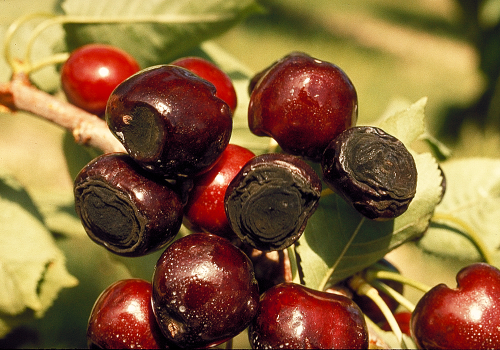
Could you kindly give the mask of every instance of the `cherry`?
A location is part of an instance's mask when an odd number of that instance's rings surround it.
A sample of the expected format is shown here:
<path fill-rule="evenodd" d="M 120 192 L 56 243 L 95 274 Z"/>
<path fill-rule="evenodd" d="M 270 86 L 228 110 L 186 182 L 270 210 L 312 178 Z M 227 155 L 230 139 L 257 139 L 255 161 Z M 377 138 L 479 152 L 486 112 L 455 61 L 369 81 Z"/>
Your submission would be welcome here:
<path fill-rule="evenodd" d="M 456 274 L 457 286 L 454 290 L 443 284 L 439 284 L 427 292 L 418 302 L 412 315 L 411 322 L 412 337 L 419 348 L 450 349 L 469 349 L 500 348 L 500 270 L 486 263 L 474 263 L 464 268 Z"/>
<path fill-rule="evenodd" d="M 319 204 L 322 184 L 320 178 L 311 166 L 296 156 L 280 153 L 269 153 L 256 156 L 247 162 L 233 179 L 226 190 L 225 199 L 225 208 L 229 223 L 236 234 L 243 242 L 263 251 L 280 250 L 287 248 L 300 238 L 307 224 L 308 219 L 314 212 Z"/>
<path fill-rule="evenodd" d="M 290 283 L 282 283 L 271 288 L 261 295 L 259 309 L 256 317 L 249 326 L 249 338 L 252 348 L 257 349 L 271 348 L 276 349 L 282 348 L 309 349 L 319 348 L 328 349 L 348 348 L 353 349 L 368 349 L 368 332 L 363 314 L 357 305 L 350 299 L 342 295 L 318 291 L 298 284 Z"/>
<path fill-rule="evenodd" d="M 139 65 L 134 58 L 124 51 L 113 46 L 101 44 L 89 44 L 81 47 L 72 52 L 67 60 L 62 66 L 61 75 L 62 88 L 69 102 L 91 113 L 101 116 L 103 116 L 109 96 L 119 83 L 139 71 L 140 69 Z"/>
<path fill-rule="evenodd" d="M 323 151 L 333 138 L 346 129 L 355 125 L 357 118 L 357 96 L 355 88 L 346 74 L 338 67 L 332 63 L 321 61 L 303 53 L 294 52 L 278 61 L 264 73 L 257 74 L 258 81 L 252 80 L 250 89 L 252 90 L 248 110 L 249 126 L 251 131 L 258 136 L 272 136 L 284 151 L 291 154 L 305 157 L 315 161 L 320 161 Z"/>
<path fill-rule="evenodd" d="M 87 340 L 89 348 L 122 349 L 156 349 L 165 348 L 166 341 L 155 319 L 151 304 L 151 296 L 152 288 L 151 283 L 141 279 L 126 279 L 115 282 L 103 291 L 95 302 L 90 315 L 87 328 Z"/>
<path fill-rule="evenodd" d="M 169 341 L 177 346 L 193 348 L 207 347 L 222 343 L 237 335 L 247 327 L 256 314 L 259 300 L 259 292 L 251 261 L 242 251 L 225 238 L 207 233 L 193 233 L 179 239 L 173 243 L 163 252 L 156 265 L 153 276 L 152 305 L 156 318 L 163 333 Z"/>
<path fill-rule="evenodd" d="M 111 153 L 97 157 L 84 167 L 77 176 L 74 183 L 75 208 L 89 237 L 95 242 L 116 254 L 124 256 L 143 256 L 164 247 L 176 236 L 182 224 L 183 212 L 182 200 L 176 188 L 161 178 L 155 177 L 145 171 L 140 167 L 125 153 Z"/>
<path fill-rule="evenodd" d="M 172 179 L 196 176 L 210 169 L 219 158 L 229 142 L 232 130 L 232 114 L 227 104 L 215 96 L 216 88 L 210 83 L 184 68 L 171 65 L 162 65 L 144 69 L 118 85 L 109 98 L 106 110 L 106 119 L 111 131 L 121 142 L 132 158 L 146 170 Z"/>
<path fill-rule="evenodd" d="M 199 57 L 185 57 L 176 60 L 170 64 L 186 68 L 200 77 L 212 83 L 217 88 L 216 96 L 218 97 L 227 103 L 233 113 L 237 106 L 237 96 L 231 78 L 215 64 L 209 61 Z"/>
<path fill-rule="evenodd" d="M 231 228 L 227 219 L 224 206 L 224 200 L 226 189 L 235 176 L 246 163 L 256 155 L 246 148 L 233 144 L 229 144 L 226 148 L 217 162 L 209 171 L 195 178 L 194 179 L 194 185 L 189 195 L 189 199 L 184 210 L 184 219 L 188 222 L 188 226 L 195 227 L 207 232 L 229 238 L 235 237 L 235 233 Z"/>
<path fill-rule="evenodd" d="M 359 212 L 366 217 L 373 220 L 390 220 L 404 213 L 415 196 L 417 184 L 417 168 L 413 157 L 402 142 L 395 137 L 376 127 L 366 126 L 359 126 L 347 129 L 330 142 L 324 152 L 321 164 L 323 175 L 323 179 L 330 188 L 342 197 Z"/>

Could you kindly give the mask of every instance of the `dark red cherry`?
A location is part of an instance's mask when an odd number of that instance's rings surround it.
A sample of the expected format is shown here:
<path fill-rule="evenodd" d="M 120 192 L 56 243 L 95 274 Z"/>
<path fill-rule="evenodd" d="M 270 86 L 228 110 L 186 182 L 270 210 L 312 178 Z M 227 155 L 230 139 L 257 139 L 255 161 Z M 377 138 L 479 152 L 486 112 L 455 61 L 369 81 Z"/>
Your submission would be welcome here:
<path fill-rule="evenodd" d="M 145 169 L 168 178 L 180 178 L 196 176 L 210 169 L 219 158 L 229 142 L 232 130 L 232 115 L 229 106 L 215 95 L 216 88 L 210 83 L 184 68 L 171 65 L 160 65 L 143 70 L 124 81 L 114 90 L 109 99 L 106 111 L 106 119 L 111 131 L 121 142 L 132 158 Z"/>
<path fill-rule="evenodd" d="M 228 222 L 224 207 L 224 199 L 226 190 L 229 184 L 240 170 L 249 160 L 255 156 L 253 152 L 243 147 L 233 144 L 229 144 L 223 152 L 221 157 L 214 166 L 207 172 L 194 179 L 194 185 L 189 195 L 189 199 L 184 211 L 185 214 L 184 219 L 189 222 L 189 227 L 196 227 L 210 233 L 230 238 L 236 237 Z"/>
<path fill-rule="evenodd" d="M 319 60 L 303 53 L 292 53 L 279 60 L 263 74 L 258 74 L 258 83 L 252 79 L 250 101 L 248 110 L 249 126 L 251 131 L 258 136 L 272 136 L 285 152 L 295 155 L 303 156 L 315 161 L 320 161 L 323 151 L 333 138 L 346 129 L 355 125 L 357 118 L 357 96 L 355 88 L 346 74 L 338 67 L 331 63 Z"/>
<path fill-rule="evenodd" d="M 89 348 L 116 349 L 158 349 L 166 347 L 166 341 L 155 319 L 151 304 L 151 294 L 152 288 L 151 283 L 141 279 L 126 279 L 115 282 L 103 291 L 95 302 L 88 321 L 87 332 L 87 340 Z"/>
<path fill-rule="evenodd" d="M 273 287 L 262 294 L 257 315 L 249 327 L 249 339 L 253 349 L 278 349 L 282 348 L 301 349 L 368 349 L 368 332 L 363 314 L 357 305 L 350 299 L 342 295 L 318 291 L 298 284 L 284 283 Z"/>
<path fill-rule="evenodd" d="M 457 287 L 452 289 L 443 284 L 436 285 L 422 297 L 417 304 L 411 318 L 411 328 L 412 336 L 419 348 L 431 349 L 500 349 L 500 270 L 486 263 L 475 263 L 460 270 L 456 276 Z"/>
<path fill-rule="evenodd" d="M 217 88 L 216 96 L 226 102 L 234 113 L 237 106 L 237 96 L 231 78 L 215 64 L 209 61 L 199 57 L 185 57 L 174 61 L 170 64 L 186 68 L 200 77 L 212 83 Z"/>
<path fill-rule="evenodd" d="M 96 158 L 84 167 L 77 176 L 74 183 L 75 208 L 87 233 L 92 240 L 115 254 L 126 256 L 143 256 L 164 247 L 176 236 L 182 224 L 183 212 L 182 200 L 176 188 L 161 178 L 155 177 L 141 168 L 126 153 L 111 153 Z"/>
<path fill-rule="evenodd" d="M 62 88 L 69 102 L 89 112 L 100 116 L 104 115 L 105 110 L 108 99 L 112 91 L 123 81 L 140 70 L 139 65 L 133 57 L 124 51 L 113 46 L 101 44 L 89 44 L 81 47 L 72 52 L 69 58 L 63 65 L 61 71 L 61 78 Z"/>
<path fill-rule="evenodd" d="M 193 233 L 177 240 L 166 249 L 159 259 L 154 270 L 152 302 L 155 315 L 161 329 L 168 341 L 180 347 L 196 348 L 207 347 L 222 343 L 237 335 L 247 327 L 257 312 L 259 292 L 251 261 L 242 251 L 225 238 L 207 233 Z"/>

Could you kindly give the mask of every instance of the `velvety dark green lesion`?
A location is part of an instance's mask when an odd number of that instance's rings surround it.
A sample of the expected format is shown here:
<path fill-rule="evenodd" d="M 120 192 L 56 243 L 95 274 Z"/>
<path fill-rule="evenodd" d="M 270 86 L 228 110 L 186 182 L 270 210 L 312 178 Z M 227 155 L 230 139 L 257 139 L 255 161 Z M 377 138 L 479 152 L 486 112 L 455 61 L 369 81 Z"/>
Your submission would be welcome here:
<path fill-rule="evenodd" d="M 292 244 L 300 235 L 308 218 L 319 199 L 320 192 L 313 190 L 307 180 L 289 168 L 278 166 L 271 164 L 269 165 L 256 167 L 245 176 L 228 199 L 228 210 L 230 221 L 237 225 L 237 230 L 244 238 L 243 240 L 261 250 L 280 250 Z"/>
<path fill-rule="evenodd" d="M 91 238 L 96 241 L 106 246 L 110 250 L 115 251 L 130 250 L 140 243 L 145 227 L 145 222 L 132 201 L 120 191 L 98 180 L 90 180 L 79 185 L 75 191 L 76 195 L 76 209 L 80 216 L 84 227 Z"/>

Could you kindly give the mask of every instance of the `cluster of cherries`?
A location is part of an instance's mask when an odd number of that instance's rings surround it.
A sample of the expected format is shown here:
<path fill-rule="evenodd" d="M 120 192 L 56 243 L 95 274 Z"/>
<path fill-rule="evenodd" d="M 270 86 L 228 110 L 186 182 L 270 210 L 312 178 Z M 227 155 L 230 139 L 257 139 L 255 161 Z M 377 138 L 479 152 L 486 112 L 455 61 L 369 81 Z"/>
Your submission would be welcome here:
<path fill-rule="evenodd" d="M 103 348 L 205 348 L 224 343 L 247 329 L 252 348 L 369 348 L 369 337 L 365 314 L 376 320 L 377 314 L 370 314 L 368 303 L 356 296 L 315 290 L 285 280 L 280 269 L 266 259 L 267 253 L 281 252 L 298 240 L 319 203 L 323 182 L 370 220 L 388 220 L 402 214 L 408 207 L 416 192 L 417 170 L 412 156 L 400 141 L 378 128 L 357 126 L 357 96 L 353 84 L 339 67 L 298 52 L 287 55 L 258 74 L 249 83 L 248 127 L 256 135 L 273 137 L 282 151 L 257 155 L 243 147 L 230 143 L 233 113 L 237 105 L 237 97 L 230 78 L 215 65 L 201 58 L 190 57 L 140 70 L 134 59 L 121 50 L 103 45 L 88 45 L 74 51 L 62 69 L 62 87 L 70 102 L 106 119 L 110 130 L 124 146 L 126 153 L 105 154 L 94 159 L 81 170 L 74 182 L 75 208 L 89 237 L 116 255 L 135 257 L 164 249 L 154 269 L 151 282 L 140 279 L 118 280 L 99 296 L 89 318 L 87 336 L 89 346 Z M 486 264 L 477 264 L 459 273 L 457 291 L 439 285 L 422 298 L 411 318 L 412 335 L 418 346 L 442 348 L 500 346 L 500 309 L 491 308 L 500 291 L 500 271 Z M 182 223 L 193 232 L 175 240 Z M 453 318 L 454 331 L 446 329 L 443 318 Z M 320 164 L 320 175 L 311 167 L 311 162 Z M 478 280 L 484 289 L 472 287 Z"/>

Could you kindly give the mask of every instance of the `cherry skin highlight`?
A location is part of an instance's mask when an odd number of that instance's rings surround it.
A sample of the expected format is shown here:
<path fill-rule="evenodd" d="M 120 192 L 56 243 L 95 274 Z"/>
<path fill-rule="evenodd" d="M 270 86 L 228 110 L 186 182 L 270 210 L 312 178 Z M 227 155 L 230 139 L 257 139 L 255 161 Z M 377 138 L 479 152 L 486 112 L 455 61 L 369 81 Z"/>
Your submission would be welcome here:
<path fill-rule="evenodd" d="M 436 285 L 420 299 L 413 312 L 410 325 L 413 338 L 419 348 L 448 349 L 469 349 L 500 348 L 500 270 L 486 263 L 475 263 L 460 270 L 456 276 L 457 287 L 452 289 L 443 284 Z"/>
<path fill-rule="evenodd" d="M 212 83 L 217 88 L 216 96 L 218 97 L 227 103 L 233 113 L 237 106 L 237 96 L 231 78 L 215 64 L 209 61 L 199 57 L 185 57 L 174 61 L 170 64 L 186 68 L 200 77 Z"/>
<path fill-rule="evenodd" d="M 349 78 L 340 68 L 329 62 L 321 61 L 306 54 L 294 52 L 286 56 L 267 69 L 265 73 L 260 73 L 256 75 L 259 79 L 252 80 L 250 100 L 248 111 L 248 118 L 250 130 L 258 136 L 272 136 L 285 152 L 319 162 L 323 152 L 329 142 L 346 129 L 355 125 L 357 118 L 357 96 L 355 88 Z"/>
<path fill-rule="evenodd" d="M 278 348 L 306 349 L 336 349 L 340 348 L 361 349 L 368 349 L 368 332 L 364 317 L 358 306 L 350 299 L 341 295 L 314 290 L 298 284 L 290 283 L 283 283 L 271 288 L 261 295 L 259 309 L 256 317 L 249 327 L 249 338 L 252 348 L 257 349 Z"/>
<path fill-rule="evenodd" d="M 140 70 L 139 64 L 131 55 L 120 49 L 109 45 L 99 44 L 89 44 L 81 47 L 72 52 L 67 61 L 63 64 L 61 72 L 61 78 L 62 88 L 69 102 L 89 112 L 102 117 L 104 114 L 108 98 L 117 85 Z"/>
<path fill-rule="evenodd" d="M 118 349 L 156 349 L 165 348 L 166 341 L 155 319 L 151 304 L 151 283 L 141 279 L 126 279 L 115 282 L 103 291 L 96 301 L 90 315 L 87 328 L 87 340 L 89 348 Z"/>

